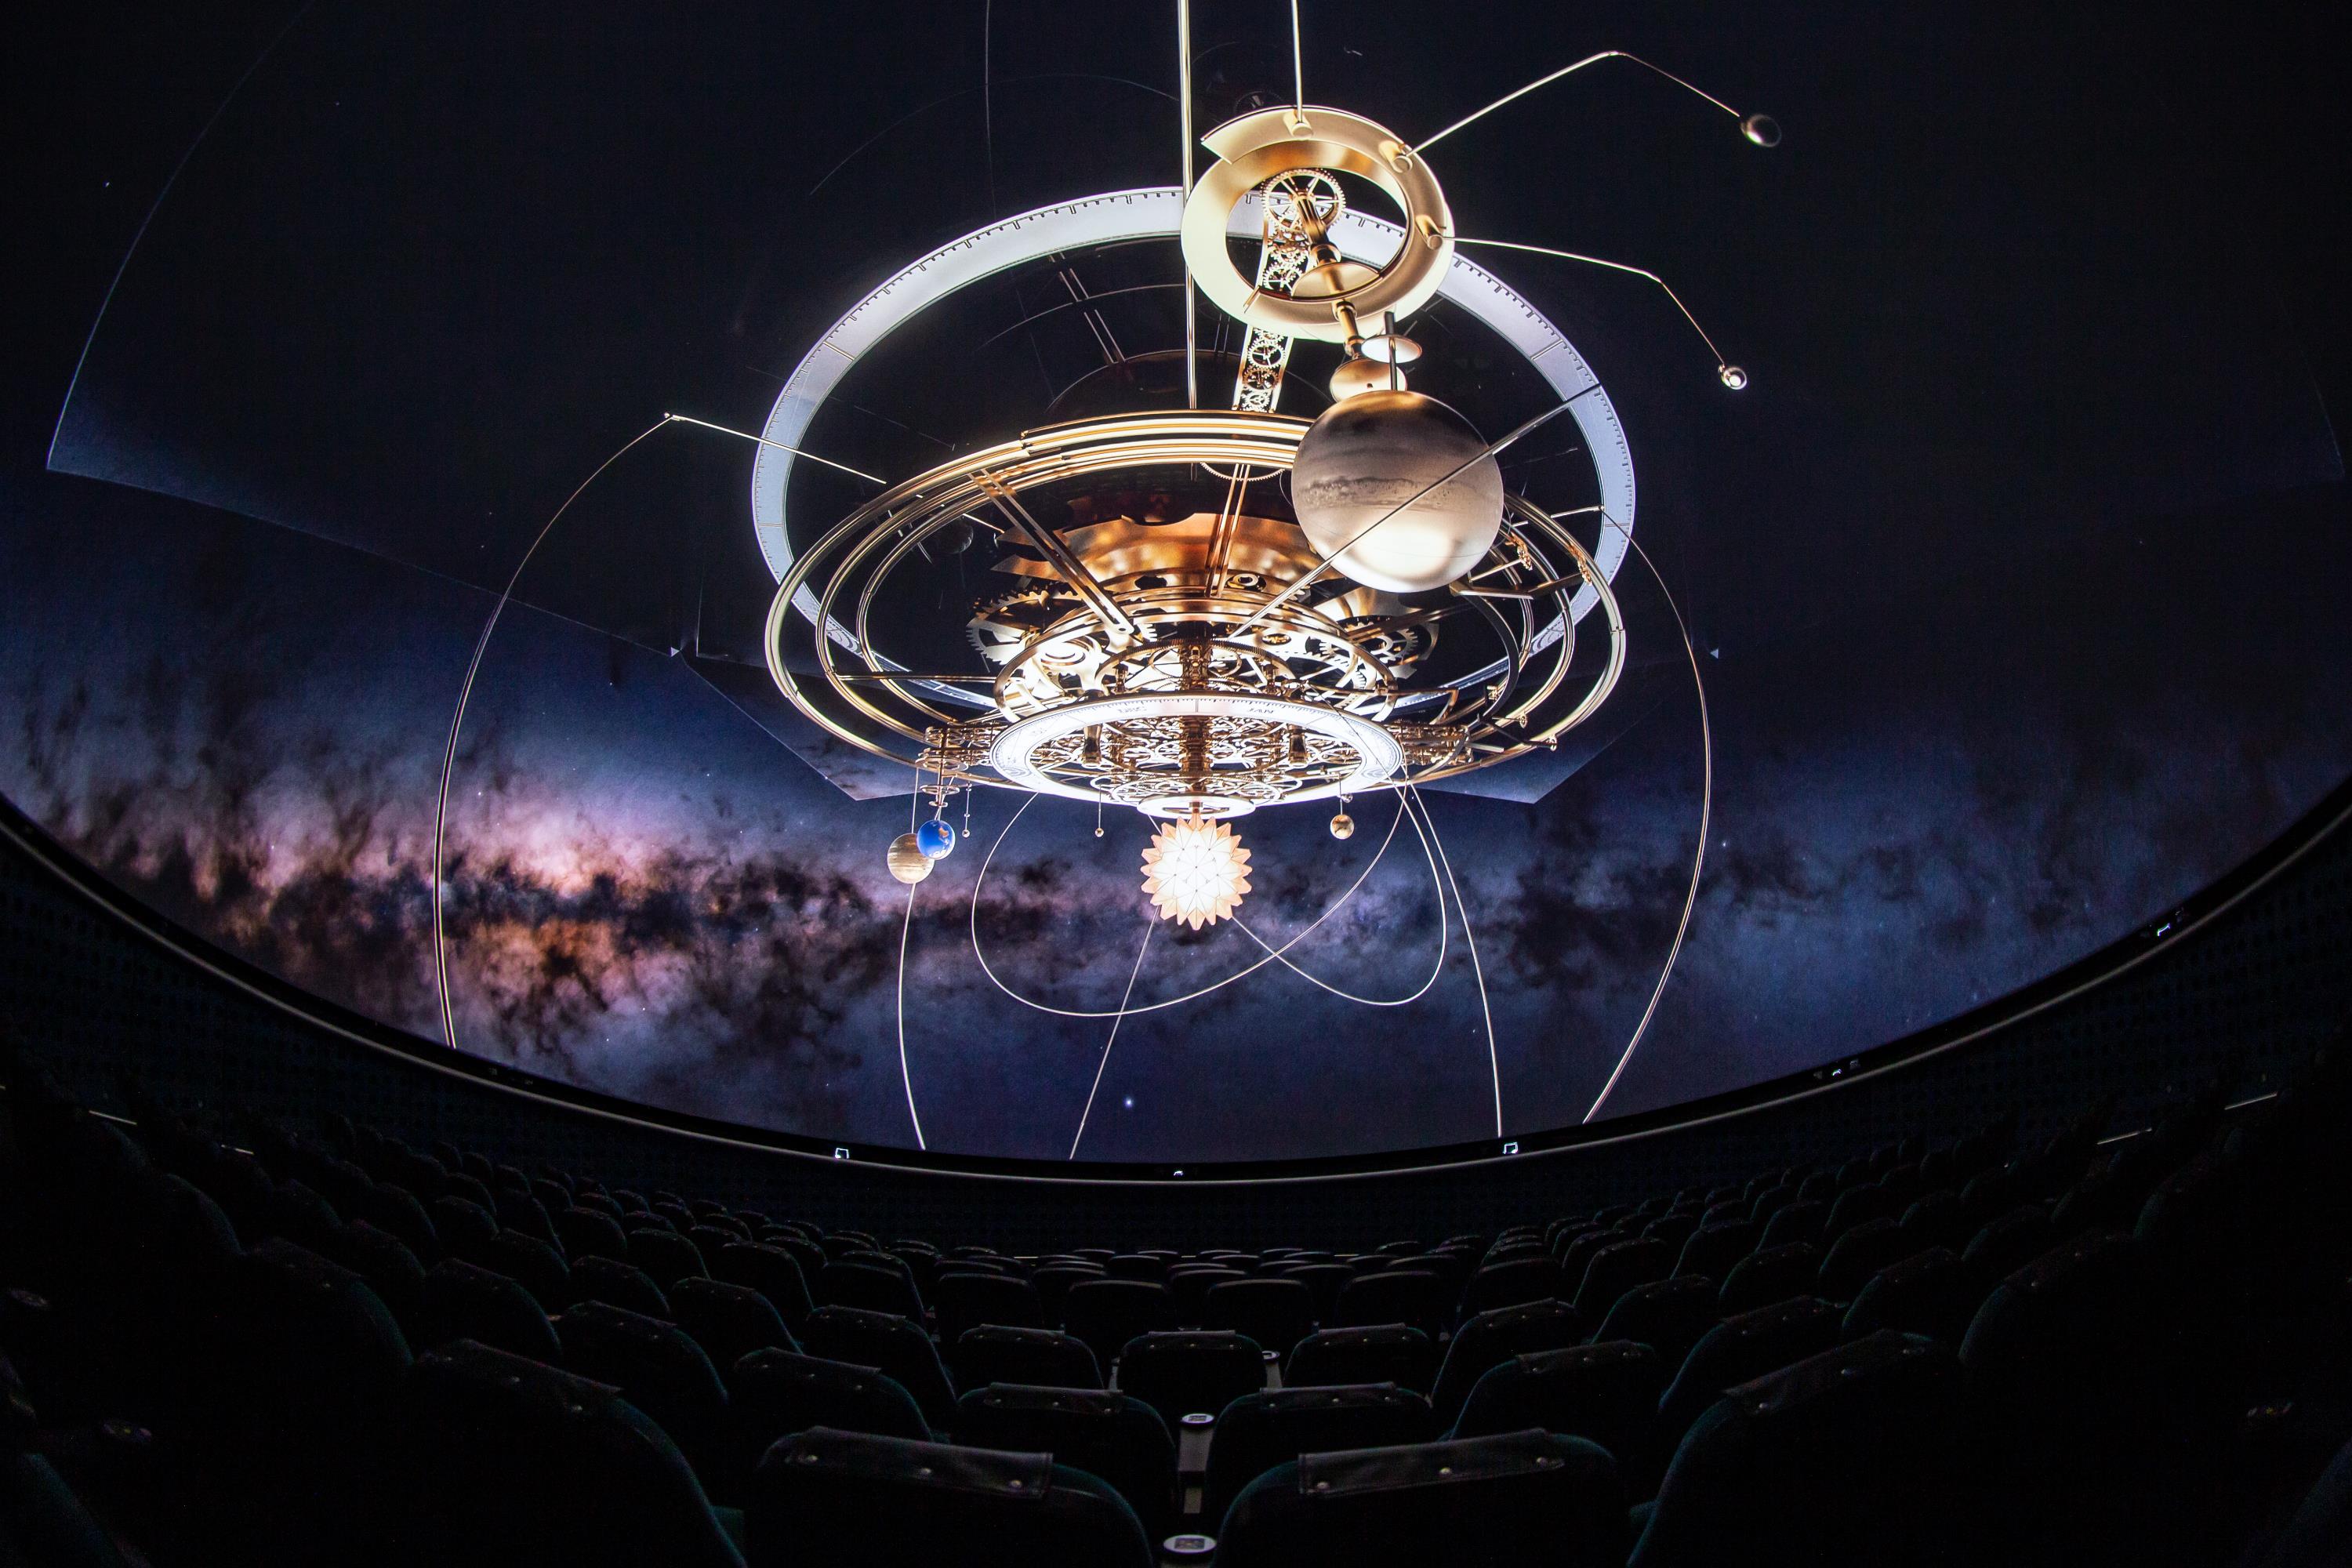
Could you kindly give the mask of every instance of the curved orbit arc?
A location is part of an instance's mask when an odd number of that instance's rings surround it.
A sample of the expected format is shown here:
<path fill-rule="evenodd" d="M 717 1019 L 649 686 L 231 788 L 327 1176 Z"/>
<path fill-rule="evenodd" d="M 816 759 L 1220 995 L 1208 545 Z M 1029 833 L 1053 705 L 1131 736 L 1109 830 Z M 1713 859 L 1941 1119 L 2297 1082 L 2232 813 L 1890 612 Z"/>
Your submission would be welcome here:
<path fill-rule="evenodd" d="M 992 845 L 975 881 L 971 901 L 971 945 L 977 961 L 989 982 L 1010 998 L 1032 1009 L 1066 1017 L 1097 1019 L 1137 1016 L 1183 1005 L 1215 992 L 1276 962 L 1277 953 L 1271 953 L 1223 978 L 1189 993 L 1140 1006 L 1112 1009 L 1075 1009 L 1059 1007 L 1026 997 L 1007 985 L 989 964 L 977 935 L 977 910 L 988 870 L 1006 837 L 1038 796 L 1032 795 L 1015 810 Z M 1280 952 L 1288 952 L 1344 906 L 1380 864 L 1406 813 L 1402 794 L 1399 790 L 1399 810 L 1380 849 L 1357 878 L 1331 906 L 1285 942 Z"/>
<path fill-rule="evenodd" d="M 657 431 L 674 422 L 667 414 L 614 451 L 573 489 L 543 524 L 515 566 L 476 639 L 453 710 L 440 770 L 434 817 L 432 850 L 431 906 L 436 989 L 446 1046 L 456 1050 L 457 1047 L 449 983 L 444 910 L 445 901 L 444 865 L 446 816 L 453 773 L 464 718 L 487 648 L 525 570 L 569 508 L 614 464 Z"/>
<path fill-rule="evenodd" d="M 1657 1011 L 1685 941 L 1701 883 L 1706 842 L 1711 827 L 1713 773 L 1711 727 L 1703 676 L 1686 622 L 1661 572 L 1644 549 L 1601 506 L 1595 509 L 1604 522 L 1619 529 L 1657 584 L 1674 615 L 1693 678 L 1700 723 L 1702 748 L 1702 781 L 1698 835 L 1688 887 L 1675 935 L 1660 973 L 1636 1026 L 1610 1075 L 1578 1125 L 1590 1124 L 1619 1082 Z"/>
<path fill-rule="evenodd" d="M 1374 1007 L 1395 1007 L 1408 1005 L 1426 994 L 1442 975 L 1449 938 L 1449 921 L 1445 911 L 1444 890 L 1436 879 L 1437 857 L 1431 854 L 1431 835 L 1423 829 L 1420 816 L 1408 808 L 1404 814 L 1421 838 L 1425 855 L 1431 861 L 1433 889 L 1436 894 L 1441 916 L 1440 942 L 1431 975 L 1411 993 L 1396 999 L 1379 999 L 1360 996 L 1325 980 L 1286 957 L 1288 943 L 1276 950 L 1235 914 L 1234 923 L 1289 972 L 1329 994 L 1354 1004 Z M 1409 799 L 1408 786 L 1398 790 L 1401 805 Z"/>

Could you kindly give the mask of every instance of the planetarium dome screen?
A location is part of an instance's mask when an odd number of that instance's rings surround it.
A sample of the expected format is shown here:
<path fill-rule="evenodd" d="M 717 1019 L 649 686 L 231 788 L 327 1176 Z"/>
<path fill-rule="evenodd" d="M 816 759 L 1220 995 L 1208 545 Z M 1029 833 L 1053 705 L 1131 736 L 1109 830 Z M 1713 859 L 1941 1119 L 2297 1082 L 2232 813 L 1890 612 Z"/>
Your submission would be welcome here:
<path fill-rule="evenodd" d="M 2074 70 L 2085 37 L 2021 54 L 1962 7 L 1829 31 L 1770 6 L 1700 21 L 1540 14 L 1468 27 L 1456 9 L 1238 6 L 1145 12 L 1054 3 L 892 12 L 768 6 L 304 10 L 156 153 L 168 173 L 99 247 L 59 253 L 59 353 L 20 370 L 0 560 L 8 720 L 0 791 L 29 824 L 173 923 L 428 1059 L 510 1068 L 550 1091 L 790 1143 L 972 1160 L 1163 1167 L 1494 1152 L 1808 1075 L 1986 1008 L 2152 924 L 2272 841 L 2352 771 L 2342 458 L 2262 249 L 2234 222 L 2230 173 L 2122 76 Z"/>

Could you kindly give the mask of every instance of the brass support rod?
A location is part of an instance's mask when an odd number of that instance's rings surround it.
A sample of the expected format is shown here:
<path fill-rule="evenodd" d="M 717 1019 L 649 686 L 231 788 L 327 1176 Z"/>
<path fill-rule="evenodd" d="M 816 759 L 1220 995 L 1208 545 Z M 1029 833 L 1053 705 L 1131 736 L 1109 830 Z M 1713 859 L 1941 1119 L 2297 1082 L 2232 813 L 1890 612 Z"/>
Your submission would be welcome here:
<path fill-rule="evenodd" d="M 1025 541 L 1034 547 L 1102 619 L 1131 637 L 1140 638 L 1140 629 L 1058 536 L 1036 521 L 1010 489 L 997 482 L 984 479 L 977 481 L 985 494 Z"/>
<path fill-rule="evenodd" d="M 1189 203 L 1193 184 L 1193 143 L 1192 90 L 1192 50 L 1189 0 L 1177 0 L 1180 132 L 1183 198 Z M 1196 303 L 1188 258 L 1182 260 L 1186 380 L 1188 408 L 1199 409 Z"/>

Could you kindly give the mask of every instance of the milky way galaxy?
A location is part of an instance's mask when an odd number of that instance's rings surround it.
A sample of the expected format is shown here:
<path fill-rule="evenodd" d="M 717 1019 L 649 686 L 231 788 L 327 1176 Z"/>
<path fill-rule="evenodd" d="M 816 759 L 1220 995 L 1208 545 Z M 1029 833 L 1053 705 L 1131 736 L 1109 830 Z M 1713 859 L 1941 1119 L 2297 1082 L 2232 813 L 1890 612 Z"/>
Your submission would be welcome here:
<path fill-rule="evenodd" d="M 1478 992 L 1457 921 L 1437 981 L 1410 1006 L 1361 1009 L 1272 964 L 1195 1004 L 1130 1016 L 1103 1065 L 1106 1023 L 1028 1010 L 993 987 L 972 957 L 971 886 L 1014 801 L 982 791 L 970 839 L 908 903 L 880 862 L 908 804 L 844 798 L 672 661 L 530 612 L 511 612 L 488 662 L 455 778 L 447 885 L 460 1047 L 558 1080 L 673 1110 L 791 1133 L 911 1144 L 898 1054 L 898 947 L 905 928 L 908 1073 L 930 1147 L 963 1152 L 1065 1157 L 1101 1065 L 1083 1153 L 1099 1159 L 1266 1157 L 1405 1147 L 1491 1134 L 1494 1096 Z M 1843 653 L 1827 638 L 1755 674 L 1718 664 L 1717 837 L 1683 969 L 1609 1112 L 1633 1111 L 1800 1069 L 1959 1012 L 2092 949 L 2214 876 L 2289 818 L 2342 767 L 2342 691 L 2281 655 L 2242 669 L 2115 682 L 2100 705 L 2023 680 L 2035 659 L 1979 650 L 1899 687 L 1831 683 Z M 90 486 L 75 532 L 9 540 L 6 671 L 16 736 L 0 778 L 12 800 L 109 877 L 199 933 L 325 997 L 436 1039 L 426 874 L 438 742 L 482 595 L 331 545 L 162 499 Z M 1673 699 L 1538 805 L 1427 795 L 1471 914 L 1489 995 L 1507 1130 L 1522 1132 L 1580 1118 L 1639 1013 L 1678 910 L 1696 810 L 1694 710 Z M 979 906 L 978 936 L 998 974 L 1038 1001 L 1082 1011 L 1117 1005 L 1149 916 L 1137 872 L 1142 820 L 1042 801 L 1003 839 Z M 1440 908 L 1423 851 L 1404 826 L 1359 894 L 1289 955 L 1339 989 L 1391 998 L 1430 974 Z M 1380 849 L 1393 807 L 1361 800 L 1355 839 L 1335 846 L 1315 811 L 1262 813 L 1243 826 L 1259 876 L 1242 914 L 1275 942 L 1320 915 Z M 1201 985 L 1263 956 L 1225 924 L 1197 933 L 1162 927 L 1135 979 L 1138 1007 Z M 1812 735 L 1775 720 L 1769 691 L 1810 680 Z"/>

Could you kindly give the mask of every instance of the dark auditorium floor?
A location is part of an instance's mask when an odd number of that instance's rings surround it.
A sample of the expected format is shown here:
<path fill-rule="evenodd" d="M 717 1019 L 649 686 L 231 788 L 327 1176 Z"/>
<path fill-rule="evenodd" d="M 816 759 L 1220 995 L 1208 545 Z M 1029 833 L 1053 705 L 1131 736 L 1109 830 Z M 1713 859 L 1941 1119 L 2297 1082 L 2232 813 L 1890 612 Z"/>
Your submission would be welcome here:
<path fill-rule="evenodd" d="M 32 1049 L 0 1066 L 0 1330 L 11 1458 L 0 1563 L 2057 1563 L 2299 1564 L 2352 1561 L 2352 1064 L 2336 1046 L 2282 1094 L 2234 1108 L 2208 1093 L 2116 1138 L 2101 1107 L 2044 1141 L 1996 1125 L 1948 1143 L 1912 1140 L 1708 1188 L 1643 1194 L 1487 1235 L 1360 1239 L 1360 1250 L 1158 1248 L 1148 1237 L 1073 1237 L 1060 1254 L 1012 1257 L 950 1237 L 881 1237 L 450 1146 L 331 1118 L 297 1129 L 253 1118 L 189 1119 L 135 1097 L 133 1118 L 94 1115 L 53 1088 Z"/>

